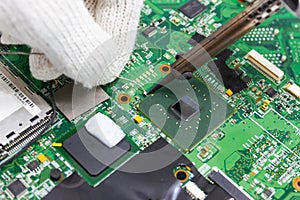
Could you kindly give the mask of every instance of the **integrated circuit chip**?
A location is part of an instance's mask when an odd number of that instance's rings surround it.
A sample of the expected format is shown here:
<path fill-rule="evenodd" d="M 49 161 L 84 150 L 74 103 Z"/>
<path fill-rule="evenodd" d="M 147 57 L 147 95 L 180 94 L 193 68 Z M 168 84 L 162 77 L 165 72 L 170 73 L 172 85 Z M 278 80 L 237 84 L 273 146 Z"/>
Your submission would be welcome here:
<path fill-rule="evenodd" d="M 27 188 L 23 182 L 22 182 L 18 179 L 16 180 L 7 186 L 8 193 L 14 198 L 15 197 L 19 197 L 26 192 Z"/>
<path fill-rule="evenodd" d="M 235 70 L 235 72 L 239 78 L 240 77 L 244 74 L 244 71 L 239 68 Z"/>
<path fill-rule="evenodd" d="M 227 89 L 229 89 L 234 93 L 238 93 L 242 91 L 247 88 L 248 88 L 248 83 L 250 84 L 252 80 L 248 78 L 244 78 L 245 80 L 240 76 L 244 73 L 240 73 L 240 70 L 235 70 L 230 68 L 226 63 L 224 59 L 220 59 L 213 61 L 212 61 L 208 63 L 208 67 L 215 75 L 224 85 Z"/>
<path fill-rule="evenodd" d="M 192 19 L 198 15 L 206 9 L 206 6 L 201 3 L 197 0 L 191 0 L 179 8 L 179 12 L 180 11 L 186 16 L 191 19 Z"/>
<path fill-rule="evenodd" d="M 248 86 L 252 83 L 252 79 L 250 77 L 246 75 L 247 76 L 242 77 L 243 82 L 247 84 Z"/>
<path fill-rule="evenodd" d="M 231 50 L 227 48 L 221 52 L 216 56 L 218 59 L 226 61 L 231 55 L 233 55 L 234 52 Z"/>
<path fill-rule="evenodd" d="M 193 46 L 195 46 L 205 39 L 207 38 L 203 35 L 198 33 L 195 33 L 188 42 L 190 44 Z"/>
<path fill-rule="evenodd" d="M 26 166 L 32 171 L 36 170 L 39 166 L 40 165 L 38 161 L 35 160 L 31 162 Z"/>
<path fill-rule="evenodd" d="M 157 33 L 157 28 L 155 26 L 151 26 L 142 31 L 142 34 L 147 37 L 151 37 Z"/>
<path fill-rule="evenodd" d="M 121 157 L 127 153 L 131 148 L 130 144 L 127 141 L 123 140 L 115 147 L 109 148 L 104 144 L 89 134 L 85 128 L 82 128 L 74 135 L 69 138 L 63 142 L 63 147 L 76 162 L 85 170 L 92 176 L 96 176 L 105 170 L 109 166 L 119 159 Z"/>
<path fill-rule="evenodd" d="M 273 98 L 277 95 L 277 91 L 276 90 L 272 88 L 268 88 L 265 92 L 270 98 Z"/>
<path fill-rule="evenodd" d="M 173 105 L 171 107 L 172 111 L 180 118 L 186 120 L 190 119 L 191 118 L 197 113 L 198 113 L 200 109 L 198 104 L 192 100 L 189 96 L 185 96 L 182 98 L 177 102 Z"/>
<path fill-rule="evenodd" d="M 139 110 L 146 116 L 174 141 L 177 144 L 185 151 L 189 151 L 195 147 L 199 142 L 224 122 L 234 113 L 234 109 L 224 100 L 211 90 L 202 82 L 195 78 L 192 78 L 189 82 L 189 84 L 184 84 L 179 80 L 174 81 L 159 90 L 152 96 L 148 97 L 140 103 Z"/>

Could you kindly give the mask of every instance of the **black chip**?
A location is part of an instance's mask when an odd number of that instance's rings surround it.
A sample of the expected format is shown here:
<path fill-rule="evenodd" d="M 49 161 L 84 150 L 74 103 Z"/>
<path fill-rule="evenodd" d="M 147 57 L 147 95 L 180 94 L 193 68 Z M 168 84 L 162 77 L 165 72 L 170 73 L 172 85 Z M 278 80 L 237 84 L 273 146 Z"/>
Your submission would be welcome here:
<path fill-rule="evenodd" d="M 142 31 L 142 34 L 147 37 L 151 37 L 155 34 L 157 33 L 157 28 L 155 26 L 151 26 Z"/>
<path fill-rule="evenodd" d="M 238 77 L 241 77 L 244 73 L 244 71 L 239 68 L 235 70 L 236 73 Z"/>
<path fill-rule="evenodd" d="M 80 166 L 85 170 L 92 176 L 96 176 L 105 170 L 109 166 L 119 159 L 121 157 L 127 153 L 131 148 L 130 144 L 125 140 L 121 141 L 116 147 L 109 148 L 104 144 L 99 141 L 89 134 L 85 128 L 82 128 L 74 135 L 69 138 L 63 142 L 63 148 L 71 155 L 73 159 L 77 161 Z M 94 147 L 91 149 L 87 149 L 87 147 Z"/>
<path fill-rule="evenodd" d="M 201 42 L 205 39 L 207 38 L 205 36 L 198 33 L 195 33 L 188 42 L 190 44 L 194 46 L 195 46 Z"/>
<path fill-rule="evenodd" d="M 248 109 L 246 112 L 247 114 L 251 114 L 252 113 L 252 109 Z"/>
<path fill-rule="evenodd" d="M 264 193 L 266 197 L 270 197 L 273 193 L 270 189 L 266 189 L 266 191 Z"/>
<path fill-rule="evenodd" d="M 8 191 L 14 196 L 12 197 L 17 197 L 22 194 L 22 193 L 26 191 L 26 187 L 20 180 L 16 180 L 13 182 L 8 186 L 7 187 Z"/>
<path fill-rule="evenodd" d="M 265 92 L 269 97 L 273 98 L 277 95 L 277 91 L 276 90 L 272 88 L 268 88 Z"/>
<path fill-rule="evenodd" d="M 31 162 L 26 166 L 32 171 L 33 171 L 38 168 L 40 164 L 39 163 L 39 162 L 35 160 Z"/>
<path fill-rule="evenodd" d="M 242 79 L 244 83 L 246 83 L 248 86 L 252 83 L 252 79 L 248 76 L 244 76 Z"/>
<path fill-rule="evenodd" d="M 231 69 L 226 63 L 224 60 L 220 59 L 217 59 L 219 60 L 209 62 L 208 65 L 209 68 L 224 85 L 227 89 L 231 89 L 232 90 L 234 94 L 242 91 L 247 88 L 248 88 L 248 86 L 236 72 L 236 70 Z"/>
<path fill-rule="evenodd" d="M 185 96 L 182 98 L 177 102 L 173 105 L 171 106 L 171 110 L 179 117 L 185 120 L 187 120 L 191 118 L 193 116 L 200 111 L 200 109 L 199 105 L 195 102 L 189 97 L 187 96 Z"/>
<path fill-rule="evenodd" d="M 198 15 L 206 9 L 206 6 L 201 3 L 197 0 L 191 0 L 179 8 L 179 12 L 180 11 L 186 16 L 191 19 L 192 19 Z"/>
<path fill-rule="evenodd" d="M 218 59 L 226 61 L 233 53 L 233 51 L 229 49 L 226 49 L 221 52 L 216 56 Z"/>

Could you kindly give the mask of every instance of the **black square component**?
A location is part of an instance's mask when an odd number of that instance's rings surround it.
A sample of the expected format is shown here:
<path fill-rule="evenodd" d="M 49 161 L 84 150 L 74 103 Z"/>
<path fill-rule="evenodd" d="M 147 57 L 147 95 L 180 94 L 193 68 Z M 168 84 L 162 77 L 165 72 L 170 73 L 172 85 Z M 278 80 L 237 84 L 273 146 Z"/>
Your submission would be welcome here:
<path fill-rule="evenodd" d="M 157 33 L 157 28 L 155 26 L 151 26 L 147 28 L 143 31 L 142 32 L 143 35 L 147 37 L 151 37 Z"/>
<path fill-rule="evenodd" d="M 207 38 L 203 35 L 198 33 L 195 33 L 188 42 L 190 44 L 193 46 L 196 46 L 197 45 L 205 39 Z"/>
<path fill-rule="evenodd" d="M 272 88 L 268 88 L 265 92 L 270 98 L 272 98 L 276 97 L 277 93 L 277 91 L 276 90 Z"/>
<path fill-rule="evenodd" d="M 18 197 L 23 193 L 26 191 L 26 186 L 18 179 L 16 180 L 7 186 L 7 189 L 12 196 L 14 197 Z"/>
<path fill-rule="evenodd" d="M 39 166 L 40 165 L 38 161 L 35 160 L 31 162 L 26 166 L 32 171 L 36 170 Z"/>
<path fill-rule="evenodd" d="M 242 81 L 248 85 L 248 86 L 252 83 L 252 79 L 248 76 L 244 76 L 242 79 Z"/>
<path fill-rule="evenodd" d="M 129 151 L 131 150 L 131 146 L 125 139 L 121 141 L 118 145 L 112 148 L 109 148 L 104 144 L 89 134 L 85 128 L 82 128 L 75 134 L 63 142 L 63 147 L 70 156 L 87 172 L 92 176 L 97 176 Z"/>
<path fill-rule="evenodd" d="M 180 11 L 186 16 L 191 19 L 192 19 L 198 15 L 206 9 L 206 6 L 201 3 L 197 0 L 191 0 L 179 8 L 179 12 Z"/>
<path fill-rule="evenodd" d="M 200 111 L 200 109 L 199 105 L 195 102 L 189 97 L 188 96 L 184 96 L 177 102 L 171 106 L 171 109 L 178 117 L 184 119 L 182 120 L 187 120 L 194 116 L 194 115 Z"/>

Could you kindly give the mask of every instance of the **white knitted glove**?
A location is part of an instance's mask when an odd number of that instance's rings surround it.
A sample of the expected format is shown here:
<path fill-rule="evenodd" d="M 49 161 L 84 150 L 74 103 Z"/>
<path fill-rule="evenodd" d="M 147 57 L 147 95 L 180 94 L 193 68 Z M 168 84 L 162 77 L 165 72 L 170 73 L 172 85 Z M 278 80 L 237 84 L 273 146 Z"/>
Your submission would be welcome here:
<path fill-rule="evenodd" d="M 37 78 L 43 80 L 48 80 L 56 78 L 62 74 L 64 74 L 87 87 L 106 84 L 112 81 L 119 75 L 129 58 L 134 46 L 140 13 L 143 4 L 143 0 L 86 0 L 85 4 L 82 0 L 2 0 L 0 7 L 0 30 L 24 43 L 29 45 L 34 48 L 33 52 L 42 52 L 48 57 L 35 55 L 30 57 L 31 72 Z M 10 36 L 4 35 L 1 42 L 12 42 Z"/>

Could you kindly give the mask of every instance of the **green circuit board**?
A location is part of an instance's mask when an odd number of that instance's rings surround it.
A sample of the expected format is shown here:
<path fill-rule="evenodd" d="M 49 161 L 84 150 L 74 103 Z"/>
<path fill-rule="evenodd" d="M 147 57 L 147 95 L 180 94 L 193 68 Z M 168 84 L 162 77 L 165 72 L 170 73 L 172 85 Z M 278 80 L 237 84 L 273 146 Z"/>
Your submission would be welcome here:
<path fill-rule="evenodd" d="M 242 69 L 244 76 L 251 78 L 244 90 L 228 96 L 228 90 L 206 65 L 195 73 L 190 82 L 197 96 L 194 100 L 200 104 L 200 116 L 204 124 L 211 124 L 208 113 L 223 113 L 224 117 L 213 122 L 213 126 L 200 134 L 196 133 L 195 139 L 187 145 L 184 135 L 178 138 L 174 132 L 178 131 L 177 124 L 180 120 L 164 114 L 165 110 L 156 110 L 154 115 L 147 113 L 148 109 L 164 98 L 162 105 L 167 108 L 175 104 L 183 95 L 177 97 L 167 90 L 153 95 L 143 96 L 144 91 L 148 91 L 158 82 L 168 74 L 168 66 L 176 61 L 176 55 L 187 52 L 194 47 L 188 42 L 195 33 L 208 36 L 245 8 L 247 2 L 235 0 L 200 0 L 206 8 L 191 20 L 178 10 L 187 0 L 146 0 L 142 11 L 136 48 L 119 79 L 103 88 L 111 98 L 71 122 L 59 111 L 58 120 L 48 132 L 41 136 L 22 153 L 3 166 L 0 171 L 0 199 L 15 199 L 8 191 L 9 185 L 18 179 L 27 187 L 18 199 L 42 199 L 60 182 L 76 171 L 92 186 L 97 186 L 119 167 L 159 138 L 164 138 L 183 153 L 205 177 L 216 167 L 226 174 L 230 179 L 242 188 L 254 199 L 300 200 L 300 185 L 295 186 L 295 181 L 300 174 L 300 99 L 287 90 L 286 86 L 290 83 L 300 86 L 300 20 L 292 15 L 284 8 L 229 48 L 233 53 L 225 60 L 229 69 Z M 52 146 L 53 142 L 62 143 L 74 134 L 98 111 L 114 120 L 126 134 L 126 140 L 132 147 L 129 152 L 98 176 L 91 176 L 60 146 Z M 39 94 L 49 103 L 48 84 L 33 78 L 29 70 L 28 56 L 17 55 L 1 56 L 1 61 L 7 64 L 13 72 L 22 78 L 32 90 Z M 275 82 L 259 71 L 245 57 L 253 48 L 284 72 L 284 76 L 280 82 Z M 50 170 L 58 167 L 62 173 L 62 179 L 57 183 L 49 179 Z M 46 161 L 39 164 L 33 172 L 27 167 L 30 162 L 38 161 L 37 157 L 42 154 L 46 156 Z M 29 52 L 30 48 L 23 46 L 7 46 L 3 50 Z M 70 81 L 63 76 L 56 80 L 55 91 Z M 194 118 L 183 128 L 202 128 Z M 272 99 L 266 92 L 270 87 L 276 91 L 276 96 Z M 164 117 L 168 117 L 166 128 L 158 124 Z M 134 121 L 135 116 L 142 116 L 141 124 Z M 120 101 L 120 95 L 128 97 L 126 103 Z M 204 102 L 211 100 L 214 106 Z M 216 104 L 221 105 L 218 111 Z M 148 27 L 156 28 L 148 31 Z M 205 99 L 205 93 L 210 98 Z"/>

